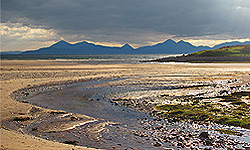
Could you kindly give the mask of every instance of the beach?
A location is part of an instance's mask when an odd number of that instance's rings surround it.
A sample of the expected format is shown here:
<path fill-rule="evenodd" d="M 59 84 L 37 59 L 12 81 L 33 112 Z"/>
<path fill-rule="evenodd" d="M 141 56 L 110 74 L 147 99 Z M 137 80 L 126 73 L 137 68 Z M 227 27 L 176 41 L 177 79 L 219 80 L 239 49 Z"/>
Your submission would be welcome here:
<path fill-rule="evenodd" d="M 186 83 L 185 85 L 188 86 L 192 83 L 202 84 L 207 82 L 216 83 L 220 81 L 232 81 L 238 80 L 242 82 L 235 82 L 235 85 L 245 85 L 250 83 L 250 67 L 249 63 L 215 63 L 200 64 L 182 63 L 169 63 L 119 64 L 88 64 L 77 61 L 69 61 L 65 60 L 61 61 L 51 60 L 1 60 L 1 123 L 8 121 L 21 121 L 23 126 L 28 126 L 42 116 L 44 120 L 48 120 L 52 118 L 59 118 L 57 124 L 43 129 L 41 128 L 39 132 L 55 132 L 67 130 L 93 122 L 98 122 L 97 125 L 89 129 L 98 131 L 104 129 L 107 124 L 116 124 L 113 122 L 101 122 L 102 118 L 91 117 L 84 114 L 76 114 L 69 111 L 61 110 L 53 110 L 48 108 L 36 106 L 29 103 L 17 102 L 13 96 L 13 92 L 22 91 L 22 94 L 28 96 L 29 92 L 23 92 L 30 89 L 43 90 L 45 91 L 49 89 L 56 90 L 62 85 L 66 85 L 88 81 L 88 82 L 100 80 L 117 79 L 117 80 L 96 85 L 102 87 L 122 86 L 139 85 L 143 85 L 143 88 L 152 87 L 159 87 L 160 83 L 164 88 L 171 84 Z M 1 149 L 90 149 L 88 148 L 74 145 L 65 144 L 53 141 L 53 139 L 46 140 L 41 138 L 41 135 L 29 135 L 20 129 L 9 129 L 2 125 L 1 128 Z M 188 94 L 188 90 L 180 93 L 178 89 L 174 91 L 170 89 L 165 90 L 161 93 L 140 92 L 140 96 L 145 98 L 149 95 L 156 95 L 155 97 L 166 94 L 167 95 L 181 96 Z M 109 98 L 120 104 L 119 99 L 139 99 L 137 92 L 115 96 L 110 95 Z M 131 108 L 146 112 L 153 111 L 143 107 L 135 105 Z M 161 102 L 156 104 L 165 104 Z M 146 110 L 139 110 L 143 108 Z"/>

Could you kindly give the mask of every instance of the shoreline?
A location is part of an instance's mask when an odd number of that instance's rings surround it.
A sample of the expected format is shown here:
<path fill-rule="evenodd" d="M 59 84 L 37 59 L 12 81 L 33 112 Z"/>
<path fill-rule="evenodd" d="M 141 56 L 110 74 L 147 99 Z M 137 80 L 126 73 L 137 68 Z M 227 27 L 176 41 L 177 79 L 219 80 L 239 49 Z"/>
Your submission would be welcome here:
<path fill-rule="evenodd" d="M 40 111 L 38 115 L 52 113 L 63 112 L 59 110 L 51 110 L 44 108 L 39 107 L 29 104 L 25 103 L 21 103 L 14 100 L 12 95 L 16 92 L 30 89 L 31 87 L 36 88 L 49 86 L 53 85 L 57 85 L 75 83 L 79 82 L 79 79 L 75 80 L 65 80 L 67 81 L 48 79 L 42 79 L 42 81 L 38 81 L 35 79 L 28 79 L 24 78 L 16 82 L 16 79 L 10 79 L 15 81 L 9 81 L 9 79 L 5 80 L 1 80 L 1 124 L 5 121 L 9 120 L 18 119 L 23 119 L 30 117 L 29 112 L 32 108 L 36 108 Z M 88 148 L 80 146 L 66 144 L 52 141 L 43 139 L 38 136 L 29 135 L 25 133 L 21 130 L 16 131 L 11 129 L 5 128 L 2 124 L 1 126 L 1 149 L 85 149 L 95 149 L 93 148 Z M 10 60 L 5 61 L 1 60 L 1 67 L 2 67 L 3 62 L 11 62 L 18 66 L 23 63 L 26 65 L 26 61 L 14 60 Z M 37 61 L 28 61 L 29 62 L 34 62 L 39 64 L 40 67 L 40 62 L 49 62 L 49 64 L 57 65 L 57 62 L 53 61 L 41 60 Z M 12 70 L 15 68 L 9 68 L 7 70 Z M 6 70 L 1 68 L 1 70 L 4 72 Z M 9 84 L 17 84 L 13 86 Z M 20 66 L 24 69 L 25 67 Z M 82 79 L 82 81 L 86 79 Z M 88 118 L 90 117 L 84 116 Z M 59 65 L 60 67 L 60 62 Z M 89 122 L 91 121 L 86 121 Z"/>
<path fill-rule="evenodd" d="M 249 63 L 250 61 L 250 57 L 242 57 L 226 56 L 222 56 L 218 57 L 214 56 L 215 57 L 207 56 L 193 56 L 192 54 L 188 54 L 188 55 L 181 56 L 171 57 L 162 58 L 153 60 L 145 61 L 143 62 L 178 62 L 195 63 Z"/>
<path fill-rule="evenodd" d="M 21 103 L 12 100 L 9 94 L 23 87 L 24 90 L 26 87 L 39 86 L 43 84 L 48 84 L 48 82 L 60 82 L 58 83 L 68 82 L 67 79 L 71 77 L 71 80 L 75 79 L 75 81 L 79 81 L 79 78 L 80 77 L 82 81 L 86 81 L 86 79 L 96 78 L 103 77 L 110 77 L 111 74 L 114 77 L 120 77 L 123 75 L 133 76 L 133 73 L 127 72 L 127 74 L 121 74 L 120 71 L 124 69 L 137 69 L 137 68 L 127 64 L 105 65 L 98 66 L 82 64 L 74 64 L 60 63 L 53 61 L 48 61 L 30 61 L 32 62 L 36 62 L 35 66 L 31 64 L 30 71 L 34 73 L 33 69 L 38 70 L 43 68 L 48 72 L 54 72 L 58 71 L 61 73 L 65 71 L 70 71 L 69 75 L 65 77 L 53 78 L 30 78 L 26 76 L 19 76 L 23 79 L 9 79 L 1 80 L 1 94 L 1 102 L 2 106 L 1 111 L 1 122 L 8 119 L 29 114 L 28 111 L 34 107 L 29 104 Z M 10 142 L 14 145 L 11 146 L 22 146 L 26 148 L 30 145 L 29 149 L 35 146 L 27 144 L 33 142 L 38 143 L 34 145 L 44 146 L 48 149 L 48 145 L 44 145 L 40 143 L 39 144 L 40 140 L 37 141 L 36 138 L 25 134 L 20 134 L 14 131 L 7 131 L 2 126 L 1 131 L 2 137 L 7 134 L 12 135 L 9 137 L 18 136 L 28 136 L 29 138 L 28 140 L 24 139 L 24 144 L 18 142 L 14 140 L 10 141 L 9 139 L 2 139 L 1 148 L 10 148 Z M 27 64 L 26 61 L 5 61 L 1 61 L 1 63 L 5 63 L 3 69 L 1 65 L 2 73 L 20 72 L 20 70 L 24 70 L 28 68 L 25 64 Z M 84 149 L 86 148 L 62 144 L 61 143 L 53 142 L 48 141 L 49 146 L 54 147 L 55 145 L 61 147 L 68 149 L 75 148 Z M 84 76 L 78 76 L 83 73 L 86 66 L 90 69 L 92 68 L 98 74 L 92 73 L 87 78 Z M 98 68 L 101 69 L 105 68 L 111 72 L 106 75 L 102 73 L 102 70 L 97 71 Z M 42 107 L 42 113 L 47 112 L 51 112 L 51 110 L 46 109 Z M 143 67 L 148 65 L 147 64 L 142 64 L 138 65 L 142 69 L 146 69 Z M 9 68 L 9 63 L 13 65 L 13 62 L 15 67 Z M 78 74 L 76 73 L 74 69 L 78 70 Z M 14 144 L 13 142 L 16 142 L 20 144 Z M 74 71 L 71 72 L 72 66 Z M 60 72 L 61 68 L 65 69 Z M 46 69 L 45 65 L 48 65 Z M 68 67 L 62 67 L 66 65 Z M 58 68 L 57 66 L 62 66 Z M 7 108 L 6 106 L 10 104 Z M 42 67 L 40 68 L 36 66 Z M 19 108 L 16 110 L 14 109 Z"/>

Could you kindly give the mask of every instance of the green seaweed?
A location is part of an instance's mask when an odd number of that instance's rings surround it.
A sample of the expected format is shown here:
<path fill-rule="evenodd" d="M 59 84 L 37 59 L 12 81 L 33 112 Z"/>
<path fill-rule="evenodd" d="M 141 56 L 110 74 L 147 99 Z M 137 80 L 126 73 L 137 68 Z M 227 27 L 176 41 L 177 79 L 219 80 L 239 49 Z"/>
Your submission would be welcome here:
<path fill-rule="evenodd" d="M 212 104 L 195 101 L 193 103 L 189 104 L 172 104 L 158 105 L 154 108 L 161 112 L 157 114 L 161 116 L 161 117 L 166 118 L 174 118 L 180 121 L 190 120 L 195 121 L 211 121 L 216 123 L 228 125 L 233 126 L 237 126 L 246 128 L 250 129 L 250 109 L 248 105 L 244 102 L 240 101 L 242 94 L 238 94 L 229 100 L 229 96 L 226 100 L 232 107 L 218 103 Z"/>

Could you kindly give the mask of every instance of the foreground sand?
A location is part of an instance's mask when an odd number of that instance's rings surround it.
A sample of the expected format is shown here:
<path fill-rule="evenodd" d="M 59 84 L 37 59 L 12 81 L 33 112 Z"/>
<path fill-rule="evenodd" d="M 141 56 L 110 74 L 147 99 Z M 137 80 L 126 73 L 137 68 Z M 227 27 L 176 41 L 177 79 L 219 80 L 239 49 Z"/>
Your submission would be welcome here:
<path fill-rule="evenodd" d="M 52 83 L 62 81 L 72 81 L 103 77 L 146 77 L 163 77 L 169 74 L 197 74 L 200 79 L 211 74 L 221 74 L 242 77 L 249 82 L 250 64 L 245 63 L 241 64 L 199 64 L 201 65 L 193 64 L 167 64 L 162 65 L 156 64 L 124 64 L 90 65 L 78 63 L 49 61 L 38 61 L 34 60 L 30 61 L 15 60 L 9 61 L 1 60 L 1 67 L 1 122 L 12 119 L 15 117 L 25 116 L 30 115 L 30 111 L 34 106 L 27 104 L 17 102 L 10 97 L 10 94 L 15 91 L 26 87 L 30 87 L 47 83 Z M 1 127 L 1 149 L 73 149 L 86 149 L 85 147 L 73 146 L 45 140 L 40 138 L 24 134 L 20 131 L 15 131 L 4 128 L 6 127 Z M 39 113 L 44 113 L 51 112 L 52 110 L 42 108 Z M 86 116 L 82 116 L 89 120 L 93 119 Z"/>

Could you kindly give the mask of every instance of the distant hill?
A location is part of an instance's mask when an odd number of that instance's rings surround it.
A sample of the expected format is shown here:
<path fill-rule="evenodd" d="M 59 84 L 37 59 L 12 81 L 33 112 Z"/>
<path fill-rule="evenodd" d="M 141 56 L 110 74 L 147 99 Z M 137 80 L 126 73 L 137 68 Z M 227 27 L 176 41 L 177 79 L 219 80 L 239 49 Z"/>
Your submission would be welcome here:
<path fill-rule="evenodd" d="M 206 50 L 197 52 L 190 54 L 190 56 L 194 56 L 207 57 L 229 57 L 227 56 L 233 57 L 237 56 L 242 57 L 250 57 L 250 45 L 239 45 L 237 46 L 226 46 L 218 49 L 212 50 Z"/>
<path fill-rule="evenodd" d="M 227 46 L 231 46 L 244 45 L 249 45 L 250 43 L 250 41 L 242 42 L 243 43 L 236 41 L 232 41 L 234 42 L 227 42 L 216 45 L 211 49 L 216 49 Z"/>
<path fill-rule="evenodd" d="M 250 41 L 249 41 L 242 43 L 236 41 L 234 42 L 229 42 L 220 44 L 213 47 L 203 46 L 195 46 L 189 43 L 182 40 L 178 42 L 176 42 L 170 39 L 169 39 L 164 42 L 156 44 L 156 45 L 140 47 L 136 49 L 134 49 L 129 43 L 125 44 L 121 47 L 113 47 L 98 45 L 92 44 L 94 43 L 82 42 L 74 44 L 71 44 L 65 41 L 60 41 L 48 47 L 41 48 L 37 50 L 27 51 L 20 53 L 23 54 L 76 54 L 90 54 L 88 55 L 95 54 L 148 54 L 186 54 L 199 51 L 204 50 L 214 49 L 229 45 L 232 46 L 238 44 L 236 45 L 241 45 L 250 44 Z M 11 52 L 4 52 L 1 54 L 11 54 Z M 21 52 L 16 52 L 17 55 Z"/>
<path fill-rule="evenodd" d="M 250 62 L 250 45 L 239 45 L 235 46 L 227 46 L 214 50 L 207 50 L 201 51 L 186 55 L 175 57 L 169 57 L 156 60 L 152 60 L 158 62 Z"/>

